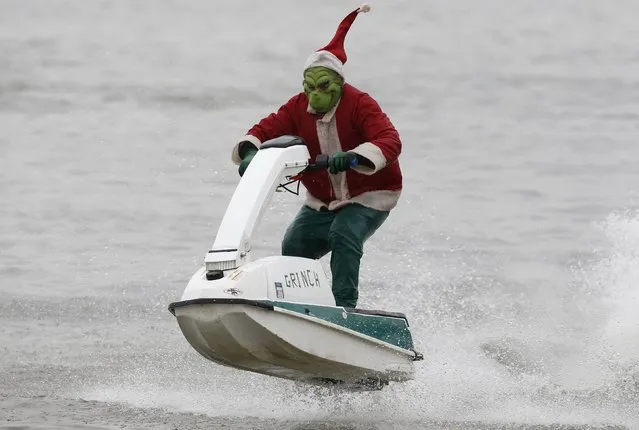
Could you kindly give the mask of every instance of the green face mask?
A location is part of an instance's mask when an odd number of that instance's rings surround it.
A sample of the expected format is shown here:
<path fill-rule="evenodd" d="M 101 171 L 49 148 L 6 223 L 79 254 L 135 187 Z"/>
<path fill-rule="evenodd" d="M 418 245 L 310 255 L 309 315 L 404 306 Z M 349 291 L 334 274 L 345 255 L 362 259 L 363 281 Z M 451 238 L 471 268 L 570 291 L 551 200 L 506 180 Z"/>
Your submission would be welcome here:
<path fill-rule="evenodd" d="M 318 113 L 325 113 L 332 109 L 336 104 L 342 94 L 343 79 L 339 74 L 332 70 L 324 67 L 313 67 L 304 71 L 304 79 L 303 83 L 304 91 L 309 101 L 310 106 Z"/>

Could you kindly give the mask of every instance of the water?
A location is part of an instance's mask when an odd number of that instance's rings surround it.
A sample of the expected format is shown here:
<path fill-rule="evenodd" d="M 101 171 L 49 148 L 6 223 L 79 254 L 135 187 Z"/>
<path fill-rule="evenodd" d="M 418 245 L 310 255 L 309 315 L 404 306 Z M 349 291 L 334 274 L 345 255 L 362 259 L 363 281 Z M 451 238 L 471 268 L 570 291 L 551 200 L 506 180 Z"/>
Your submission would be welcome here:
<path fill-rule="evenodd" d="M 336 395 L 261 376 L 222 369 L 200 358 L 186 343 L 166 305 L 178 298 L 207 251 L 238 178 L 229 156 L 232 144 L 255 122 L 299 90 L 305 57 L 328 42 L 339 20 L 355 5 L 329 1 L 319 7 L 282 0 L 267 2 L 150 2 L 4 0 L 0 5 L 0 344 L 0 428 L 287 428 L 291 429 L 508 428 L 639 428 L 639 254 L 639 106 L 638 3 L 629 1 L 506 2 L 381 2 L 354 23 L 347 41 L 347 79 L 377 98 L 402 134 L 405 189 L 399 206 L 367 246 L 362 269 L 361 306 L 403 311 L 409 316 L 418 349 L 426 355 L 414 382 L 391 386 L 379 393 Z M 255 238 L 256 257 L 277 253 L 281 237 L 302 199 L 278 193 Z"/>

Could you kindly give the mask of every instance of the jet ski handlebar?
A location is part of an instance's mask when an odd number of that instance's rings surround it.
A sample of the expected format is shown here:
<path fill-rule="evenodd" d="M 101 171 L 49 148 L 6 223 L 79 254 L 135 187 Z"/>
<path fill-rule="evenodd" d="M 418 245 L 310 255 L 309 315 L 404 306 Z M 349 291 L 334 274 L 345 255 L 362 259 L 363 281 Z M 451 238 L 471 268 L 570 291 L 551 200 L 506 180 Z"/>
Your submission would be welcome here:
<path fill-rule="evenodd" d="M 318 155 L 317 155 L 313 163 L 309 163 L 307 167 L 307 170 L 323 170 L 328 169 L 329 154 L 320 154 Z"/>

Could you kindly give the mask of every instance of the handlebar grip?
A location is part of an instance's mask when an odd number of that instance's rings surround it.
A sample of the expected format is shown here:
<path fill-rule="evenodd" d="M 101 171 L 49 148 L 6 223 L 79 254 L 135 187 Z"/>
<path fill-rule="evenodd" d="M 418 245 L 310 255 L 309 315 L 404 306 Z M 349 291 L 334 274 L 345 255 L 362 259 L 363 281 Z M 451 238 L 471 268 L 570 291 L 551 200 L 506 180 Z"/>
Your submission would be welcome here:
<path fill-rule="evenodd" d="M 308 167 L 311 170 L 319 170 L 328 169 L 329 163 L 329 155 L 327 154 L 320 154 L 318 155 L 317 155 L 313 164 L 309 164 Z"/>
<path fill-rule="evenodd" d="M 316 156 L 314 163 L 308 165 L 308 170 L 319 170 L 328 169 L 329 165 L 329 160 L 330 156 L 327 154 L 320 154 Z M 354 158 L 350 163 L 350 167 L 352 168 L 356 167 L 359 163 L 359 158 Z"/>

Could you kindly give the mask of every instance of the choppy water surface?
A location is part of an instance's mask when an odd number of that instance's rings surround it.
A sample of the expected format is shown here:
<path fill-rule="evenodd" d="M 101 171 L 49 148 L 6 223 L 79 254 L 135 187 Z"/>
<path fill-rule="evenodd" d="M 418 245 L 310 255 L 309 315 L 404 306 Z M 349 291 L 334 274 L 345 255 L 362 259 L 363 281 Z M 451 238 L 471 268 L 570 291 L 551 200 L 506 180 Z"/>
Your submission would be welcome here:
<path fill-rule="evenodd" d="M 340 18 L 357 5 L 331 1 L 319 7 L 281 0 L 267 2 L 83 1 L 3 0 L 0 9 L 0 428 L 236 428 L 343 429 L 596 427 L 639 428 L 639 167 L 639 28 L 636 24 L 639 3 L 628 1 L 507 2 L 378 2 L 371 13 L 358 18 L 348 36 L 347 80 L 375 96 L 402 133 L 405 189 L 400 205 L 367 246 L 362 269 L 361 306 L 406 312 L 425 360 L 419 363 L 417 380 L 375 393 L 348 395 L 312 390 L 287 382 L 221 368 L 200 358 L 187 344 L 166 307 L 179 296 L 208 249 L 238 177 L 229 155 L 232 144 L 256 121 L 299 90 L 305 57 L 328 42 Z M 255 239 L 256 257 L 277 253 L 281 236 L 302 198 L 278 193 Z"/>

